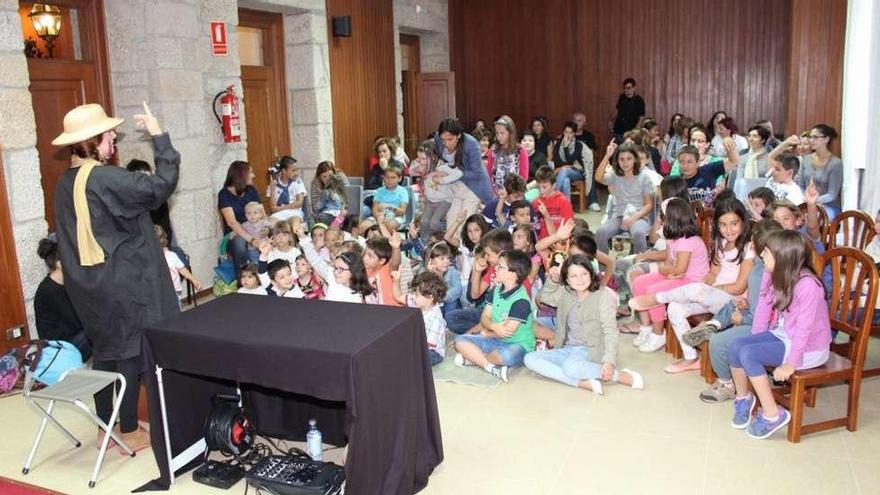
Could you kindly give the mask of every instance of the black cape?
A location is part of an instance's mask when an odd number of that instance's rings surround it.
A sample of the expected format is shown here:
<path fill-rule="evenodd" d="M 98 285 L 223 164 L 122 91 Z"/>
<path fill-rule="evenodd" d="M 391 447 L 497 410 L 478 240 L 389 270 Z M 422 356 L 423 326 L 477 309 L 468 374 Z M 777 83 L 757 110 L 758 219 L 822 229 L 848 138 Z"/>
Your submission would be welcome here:
<path fill-rule="evenodd" d="M 66 171 L 57 184 L 55 199 L 56 231 L 66 290 L 87 335 L 93 343 L 95 358 L 99 360 L 122 360 L 140 355 L 142 327 L 179 313 L 179 305 L 163 253 L 154 232 L 150 212 L 163 204 L 175 189 L 178 179 L 180 155 L 172 146 L 168 134 L 153 136 L 156 170 L 155 175 L 135 173 L 113 166 L 94 167 L 87 183 L 86 192 L 94 236 L 105 253 L 105 263 L 89 267 L 80 265 L 77 240 L 76 221 L 72 190 L 79 167 Z"/>

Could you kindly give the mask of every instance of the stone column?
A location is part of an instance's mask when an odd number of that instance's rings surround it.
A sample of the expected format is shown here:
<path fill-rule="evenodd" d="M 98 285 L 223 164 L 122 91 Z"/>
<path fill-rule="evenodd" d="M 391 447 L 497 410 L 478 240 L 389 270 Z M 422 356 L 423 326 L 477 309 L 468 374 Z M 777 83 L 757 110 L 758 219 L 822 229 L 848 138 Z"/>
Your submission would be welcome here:
<path fill-rule="evenodd" d="M 36 125 L 28 87 L 30 83 L 26 59 L 23 52 L 23 37 L 18 12 L 18 1 L 2 0 L 0 4 L 0 94 L 0 140 L 9 204 L 2 206 L 8 208 L 11 219 L 19 270 L 29 327 L 35 336 L 35 328 L 32 302 L 37 287 L 46 273 L 45 266 L 36 253 L 39 240 L 47 233 L 38 154 L 36 148 Z"/>
<path fill-rule="evenodd" d="M 333 117 L 330 81 L 327 17 L 325 11 L 310 11 L 303 13 L 292 14 L 284 16 L 286 78 L 289 95 L 290 123 L 293 153 L 302 168 L 303 179 L 308 189 L 319 161 L 334 159 L 333 127 Z"/>

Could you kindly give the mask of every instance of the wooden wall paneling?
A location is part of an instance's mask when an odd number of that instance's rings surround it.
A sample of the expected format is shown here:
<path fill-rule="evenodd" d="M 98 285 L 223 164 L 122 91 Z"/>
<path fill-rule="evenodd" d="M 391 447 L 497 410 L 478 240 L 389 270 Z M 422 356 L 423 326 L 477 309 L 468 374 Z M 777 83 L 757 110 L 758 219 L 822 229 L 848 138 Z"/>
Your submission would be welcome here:
<path fill-rule="evenodd" d="M 367 160 L 372 151 L 372 144 L 376 136 L 397 134 L 394 45 L 393 12 L 391 0 L 375 0 L 368 2 L 356 0 L 327 0 L 328 33 L 332 33 L 332 17 L 347 15 L 351 17 L 352 37 L 329 37 L 329 51 L 335 156 L 337 166 L 348 175 L 363 176 L 367 173 Z"/>
<path fill-rule="evenodd" d="M 843 61 L 847 7 L 845 0 L 791 0 L 790 39 L 790 51 L 787 64 L 788 76 L 786 107 L 786 130 L 789 134 L 804 131 L 819 123 L 826 123 L 840 130 L 842 114 Z M 832 149 L 839 153 L 839 140 L 832 143 Z"/>
<path fill-rule="evenodd" d="M 14 346 L 25 343 L 29 337 L 25 307 L 18 266 L 15 242 L 9 208 L 1 208 L 0 213 L 0 305 L 3 309 L 0 313 L 0 355 L 4 354 Z M 0 153 L 0 204 L 9 205 L 2 161 L 2 153 Z M 13 341 L 6 341 L 6 330 L 15 327 L 23 328 L 22 337 Z M 36 245 L 31 247 L 36 250 Z"/>
<path fill-rule="evenodd" d="M 717 108 L 727 110 L 744 128 L 757 119 L 770 118 L 779 130 L 783 124 L 785 79 L 786 31 L 789 16 L 788 1 L 768 2 L 761 0 L 721 3 L 704 0 L 674 0 L 663 2 L 584 0 L 551 0 L 538 4 L 524 0 L 467 3 L 462 0 L 450 0 L 450 26 L 452 66 L 457 75 L 458 116 L 469 126 L 478 118 L 489 119 L 501 113 L 511 114 L 521 131 L 535 114 L 547 116 L 554 135 L 575 110 L 583 111 L 587 117 L 587 127 L 603 142 L 609 137 L 607 121 L 621 91 L 622 79 L 632 76 L 639 82 L 638 91 L 645 100 L 648 114 L 665 123 L 678 110 L 704 123 Z"/>

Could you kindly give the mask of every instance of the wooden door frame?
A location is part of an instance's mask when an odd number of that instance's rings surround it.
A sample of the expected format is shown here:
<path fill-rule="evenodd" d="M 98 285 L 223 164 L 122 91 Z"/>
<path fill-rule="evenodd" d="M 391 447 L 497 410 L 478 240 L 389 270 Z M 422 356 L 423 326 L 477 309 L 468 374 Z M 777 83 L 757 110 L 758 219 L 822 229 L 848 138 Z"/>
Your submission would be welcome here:
<path fill-rule="evenodd" d="M 242 8 L 238 9 L 239 26 L 259 28 L 263 30 L 263 44 L 264 64 L 272 67 L 276 99 L 285 118 L 275 123 L 277 132 L 280 139 L 279 154 L 288 154 L 292 152 L 289 122 L 290 117 L 287 93 L 285 57 L 284 56 L 284 22 L 282 14 Z"/>
<path fill-rule="evenodd" d="M 399 37 L 400 45 L 410 47 L 412 55 L 410 69 L 401 71 L 402 112 L 404 123 L 404 134 L 401 138 L 403 147 L 410 157 L 415 157 L 416 150 L 423 137 L 419 132 L 419 117 L 417 87 L 417 76 L 420 71 L 420 36 L 400 32 Z M 413 134 L 416 139 L 411 139 Z"/>
<path fill-rule="evenodd" d="M 16 325 L 20 325 L 23 330 L 21 338 L 9 342 L 6 338 L 6 328 L 0 328 L 0 351 L 4 354 L 13 347 L 24 343 L 31 337 L 27 317 L 23 289 L 20 283 L 20 276 L 16 245 L 12 228 L 11 209 L 7 207 L 0 211 L 0 233 L 2 233 L 2 243 L 6 245 L 2 250 L 8 250 L 9 257 L 7 261 L 10 265 L 10 272 L 6 274 L 13 282 L 2 290 L 9 292 L 19 302 L 11 308 L 4 308 L 4 313 L 11 312 Z M 9 205 L 4 169 L 2 162 L 2 148 L 0 148 L 0 204 Z"/>

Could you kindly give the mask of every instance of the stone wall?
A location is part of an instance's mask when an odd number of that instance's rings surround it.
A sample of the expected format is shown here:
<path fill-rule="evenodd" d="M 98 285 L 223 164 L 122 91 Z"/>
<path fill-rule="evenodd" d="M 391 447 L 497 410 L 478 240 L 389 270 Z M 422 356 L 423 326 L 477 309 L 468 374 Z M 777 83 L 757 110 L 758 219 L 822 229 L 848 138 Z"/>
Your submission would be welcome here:
<path fill-rule="evenodd" d="M 233 160 L 246 159 L 246 129 L 241 143 L 225 144 L 211 109 L 212 97 L 229 85 L 234 84 L 238 95 L 242 94 L 235 27 L 237 23 L 237 3 L 233 0 L 209 0 L 178 2 L 158 2 L 139 0 L 110 0 L 105 5 L 113 100 L 116 114 L 127 119 L 123 129 L 126 137 L 118 143 L 119 160 L 122 165 L 132 158 L 140 158 L 152 162 L 152 146 L 133 126 L 132 114 L 141 112 L 141 101 L 148 101 L 163 128 L 171 135 L 174 146 L 181 153 L 181 171 L 178 186 L 170 201 L 172 223 L 178 243 L 190 256 L 194 275 L 209 286 L 212 279 L 212 269 L 216 262 L 220 229 L 215 196 L 223 183 L 228 165 Z M 226 21 L 230 53 L 225 57 L 211 55 L 209 21 Z"/>
<path fill-rule="evenodd" d="M 29 79 L 26 59 L 23 52 L 23 38 L 18 13 L 18 1 L 0 0 L 0 93 L 0 143 L 9 203 L 8 208 L 12 223 L 12 232 L 14 236 L 21 282 L 30 328 L 34 328 L 33 306 L 32 302 L 35 291 L 46 272 L 45 266 L 36 253 L 38 242 L 46 234 L 47 224 L 44 218 L 44 204 L 38 155 L 36 149 L 36 127 L 29 89 Z"/>
<path fill-rule="evenodd" d="M 398 120 L 398 132 L 400 136 L 404 136 L 403 111 L 403 97 L 401 89 L 402 78 L 401 73 L 401 59 L 399 39 L 399 33 L 418 35 L 420 39 L 420 72 L 446 72 L 450 70 L 448 22 L 448 0 L 394 0 L 394 10 L 395 34 L 394 38 Z"/>

